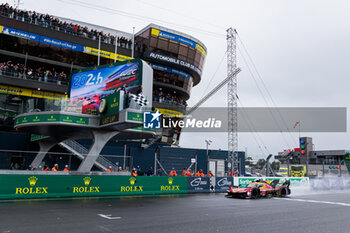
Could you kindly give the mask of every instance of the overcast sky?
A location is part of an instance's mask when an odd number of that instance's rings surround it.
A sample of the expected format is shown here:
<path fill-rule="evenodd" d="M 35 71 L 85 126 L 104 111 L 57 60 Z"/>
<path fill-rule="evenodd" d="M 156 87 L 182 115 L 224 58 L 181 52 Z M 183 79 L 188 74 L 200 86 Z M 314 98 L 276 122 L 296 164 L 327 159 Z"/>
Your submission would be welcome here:
<path fill-rule="evenodd" d="M 201 83 L 193 88 L 189 105 L 195 104 L 212 87 L 226 77 L 226 59 L 220 64 L 226 49 L 226 29 L 230 27 L 236 28 L 277 107 L 349 107 L 350 67 L 348 63 L 350 59 L 350 13 L 350 5 L 348 1 L 332 0 L 263 0 L 196 1 L 180 0 L 175 1 L 157 0 L 101 0 L 97 1 L 67 0 L 21 0 L 20 8 L 61 16 L 129 32 L 135 27 L 137 31 L 152 23 L 178 30 L 196 37 L 207 46 L 208 52 Z M 275 154 L 284 149 L 297 147 L 298 134 L 278 133 L 260 133 L 254 137 L 252 133 L 239 133 L 239 150 L 247 149 L 250 156 L 259 157 L 266 157 L 269 152 Z M 238 95 L 245 107 L 274 107 L 256 73 L 257 86 L 248 69 L 254 70 L 252 64 L 246 65 L 242 57 L 238 52 L 238 65 L 243 70 L 238 76 Z M 312 136 L 316 149 L 349 149 L 349 133 L 302 133 L 302 136 Z M 210 134 L 182 134 L 180 143 L 182 147 L 205 148 L 204 140 L 209 139 L 213 141 L 211 148 L 227 149 L 227 133 Z M 227 86 L 225 87 L 203 105 L 207 107 L 216 106 L 226 107 Z M 106 11 L 96 6 L 111 8 L 114 11 Z M 238 42 L 238 49 L 244 53 L 243 45 Z M 1 1 L 13 5 L 16 1 Z M 93 5 L 84 7 L 83 2 Z M 243 56 L 248 59 L 247 53 Z M 263 94 L 268 102 L 264 101 Z"/>

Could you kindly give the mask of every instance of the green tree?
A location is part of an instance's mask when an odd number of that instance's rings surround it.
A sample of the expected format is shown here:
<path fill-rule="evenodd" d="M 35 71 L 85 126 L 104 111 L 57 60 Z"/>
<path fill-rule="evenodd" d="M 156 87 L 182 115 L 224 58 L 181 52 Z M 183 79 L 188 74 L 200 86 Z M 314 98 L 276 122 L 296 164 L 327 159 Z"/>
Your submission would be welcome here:
<path fill-rule="evenodd" d="M 264 159 L 259 159 L 256 164 L 256 165 L 260 166 L 264 166 L 266 162 L 266 160 Z"/>
<path fill-rule="evenodd" d="M 245 159 L 246 165 L 252 165 L 253 163 L 253 158 L 252 157 L 248 157 Z"/>
<path fill-rule="evenodd" d="M 271 167 L 274 171 L 278 171 L 280 167 L 280 162 L 278 161 L 274 161 L 271 163 Z"/>

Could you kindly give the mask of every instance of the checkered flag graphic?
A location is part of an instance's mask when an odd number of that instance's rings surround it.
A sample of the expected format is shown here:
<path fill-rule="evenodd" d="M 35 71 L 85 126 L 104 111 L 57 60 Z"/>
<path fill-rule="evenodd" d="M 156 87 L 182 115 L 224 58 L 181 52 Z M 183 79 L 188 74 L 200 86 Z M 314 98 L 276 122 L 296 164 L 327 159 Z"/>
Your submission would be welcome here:
<path fill-rule="evenodd" d="M 132 94 L 131 95 L 132 99 L 139 105 L 141 106 L 145 106 L 149 103 L 146 99 L 146 97 L 141 94 L 136 95 Z"/>

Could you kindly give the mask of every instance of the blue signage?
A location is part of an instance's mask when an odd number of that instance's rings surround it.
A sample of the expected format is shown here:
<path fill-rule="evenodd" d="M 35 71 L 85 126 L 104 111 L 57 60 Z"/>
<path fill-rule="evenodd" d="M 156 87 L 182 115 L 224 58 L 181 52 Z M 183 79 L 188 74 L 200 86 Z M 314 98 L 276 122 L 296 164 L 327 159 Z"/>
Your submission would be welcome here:
<path fill-rule="evenodd" d="M 27 39 L 38 42 L 40 36 L 36 34 L 30 33 L 24 31 L 13 29 L 8 27 L 4 27 L 2 31 L 3 34 L 5 34 L 13 36 L 22 38 Z"/>
<path fill-rule="evenodd" d="M 191 40 L 188 39 L 183 37 L 166 32 L 162 31 L 160 31 L 159 34 L 159 36 L 164 38 L 173 40 L 190 46 L 195 48 L 196 47 L 196 43 Z"/>
<path fill-rule="evenodd" d="M 177 35 L 167 32 L 152 28 L 152 35 L 159 36 L 159 37 L 171 40 L 185 44 L 196 49 L 200 52 L 205 56 L 206 56 L 206 52 L 204 48 L 199 44 L 190 39 Z"/>
<path fill-rule="evenodd" d="M 83 46 L 76 44 L 75 44 L 68 42 L 55 39 L 43 36 L 41 36 L 40 39 L 40 43 L 42 43 L 54 46 L 61 47 L 67 49 L 69 49 L 81 52 L 83 51 Z"/>
<path fill-rule="evenodd" d="M 81 45 L 68 42 L 55 39 L 44 36 L 40 36 L 40 35 L 23 31 L 7 27 L 4 27 L 1 33 L 4 34 L 34 41 L 54 46 L 61 47 L 67 49 L 69 49 L 80 52 L 83 52 L 83 46 Z"/>
<path fill-rule="evenodd" d="M 153 69 L 159 70 L 170 73 L 176 74 L 183 77 L 188 78 L 186 79 L 191 79 L 191 78 L 190 74 L 187 73 L 180 70 L 169 67 L 163 66 L 158 64 L 150 63 L 149 63 Z"/>

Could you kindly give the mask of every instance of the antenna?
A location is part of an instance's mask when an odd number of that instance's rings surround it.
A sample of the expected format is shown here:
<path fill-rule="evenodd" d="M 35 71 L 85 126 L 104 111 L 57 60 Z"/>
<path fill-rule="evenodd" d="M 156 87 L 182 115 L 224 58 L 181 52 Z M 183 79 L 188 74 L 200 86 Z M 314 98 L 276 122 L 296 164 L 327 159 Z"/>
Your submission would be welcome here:
<path fill-rule="evenodd" d="M 235 72 L 237 67 L 236 48 L 236 40 L 237 32 L 235 29 L 229 28 L 227 31 L 227 75 L 230 79 L 228 83 L 228 117 L 228 160 L 232 159 L 231 168 L 231 175 L 234 170 L 238 172 L 238 136 L 237 131 L 238 127 L 237 110 L 237 77 Z"/>

